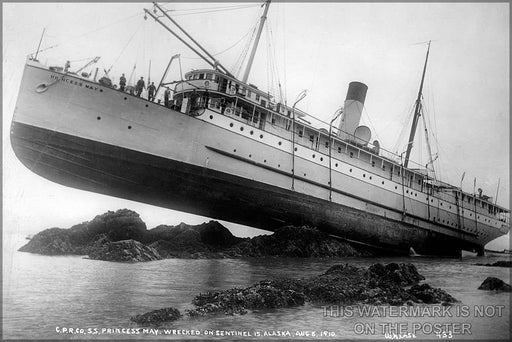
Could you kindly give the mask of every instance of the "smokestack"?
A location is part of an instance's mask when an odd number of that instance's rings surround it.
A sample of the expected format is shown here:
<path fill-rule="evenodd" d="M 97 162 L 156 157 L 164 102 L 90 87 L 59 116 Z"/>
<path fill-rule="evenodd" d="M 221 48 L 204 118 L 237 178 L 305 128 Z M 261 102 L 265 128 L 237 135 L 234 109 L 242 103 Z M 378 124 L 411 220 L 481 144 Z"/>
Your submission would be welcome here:
<path fill-rule="evenodd" d="M 339 127 L 340 131 L 340 138 L 345 139 L 349 139 L 354 133 L 356 129 L 359 125 L 362 112 L 368 87 L 364 84 L 360 82 L 351 82 L 349 86 L 344 104 L 344 112 Z"/>

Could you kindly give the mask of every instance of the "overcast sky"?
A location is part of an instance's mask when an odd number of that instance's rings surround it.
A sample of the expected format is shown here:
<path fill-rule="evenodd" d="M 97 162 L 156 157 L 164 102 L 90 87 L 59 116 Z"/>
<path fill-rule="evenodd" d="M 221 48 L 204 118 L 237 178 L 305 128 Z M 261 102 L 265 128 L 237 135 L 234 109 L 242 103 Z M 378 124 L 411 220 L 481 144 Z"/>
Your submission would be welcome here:
<path fill-rule="evenodd" d="M 264 90 L 277 90 L 277 86 L 269 78 L 270 55 L 274 55 L 280 82 L 289 104 L 305 88 L 309 95 L 299 104 L 301 109 L 327 121 L 343 103 L 349 81 L 361 81 L 369 86 L 362 122 L 372 129 L 372 139 L 378 139 L 383 147 L 394 152 L 404 152 L 412 107 L 417 94 L 426 51 L 426 41 L 432 40 L 424 92 L 424 101 L 434 153 L 439 153 L 437 171 L 442 180 L 458 185 L 465 171 L 463 189 L 473 193 L 473 179 L 486 195 L 494 197 L 500 180 L 498 203 L 509 208 L 509 3 L 433 3 L 429 4 L 371 3 L 272 3 L 269 12 L 269 31 L 265 30 L 249 81 Z M 46 29 L 39 60 L 50 65 L 62 65 L 69 59 L 75 70 L 95 56 L 102 56 L 97 67 L 109 69 L 114 82 L 123 72 L 129 77 L 135 64 L 134 79 L 148 75 L 151 59 L 151 80 L 158 82 L 170 57 L 180 52 L 183 72 L 208 66 L 150 18 L 144 21 L 143 8 L 153 9 L 150 4 L 3 3 L 3 234 L 13 232 L 34 233 L 51 226 L 68 227 L 109 210 L 128 208 L 139 212 L 150 229 L 159 224 L 200 223 L 209 219 L 69 188 L 48 181 L 28 171 L 14 156 L 9 141 L 9 130 L 26 56 L 36 50 L 43 28 Z M 258 3 L 232 4 L 169 3 L 164 5 L 181 25 L 225 66 L 234 72 L 247 40 L 263 10 Z M 423 163 L 428 159 L 421 125 L 414 146 L 414 157 Z M 226 223 L 235 234 L 244 236 L 262 233 Z M 179 78 L 179 66 L 174 62 L 168 80 Z M 503 248 L 506 239 L 501 239 L 497 248 Z M 272 44 L 265 38 L 272 35 Z"/>

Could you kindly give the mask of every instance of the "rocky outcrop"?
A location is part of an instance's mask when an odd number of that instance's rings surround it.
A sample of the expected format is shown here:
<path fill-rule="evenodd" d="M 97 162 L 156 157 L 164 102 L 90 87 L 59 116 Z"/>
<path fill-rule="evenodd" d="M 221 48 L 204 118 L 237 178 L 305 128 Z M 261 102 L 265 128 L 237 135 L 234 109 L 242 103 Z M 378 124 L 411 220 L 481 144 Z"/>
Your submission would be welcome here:
<path fill-rule="evenodd" d="M 287 257 L 323 257 L 362 256 L 368 256 L 369 253 L 356 249 L 351 245 L 328 235 L 314 228 L 304 227 L 285 226 L 278 229 L 271 235 L 263 235 L 248 239 L 224 251 L 223 255 L 229 257 L 262 257 L 266 256 Z"/>
<path fill-rule="evenodd" d="M 166 308 L 152 311 L 144 314 L 134 316 L 129 319 L 134 322 L 140 325 L 147 326 L 157 326 L 166 323 L 174 321 L 178 319 L 182 316 L 180 312 L 176 309 L 171 307 L 170 308 Z"/>
<path fill-rule="evenodd" d="M 251 257 L 322 257 L 369 256 L 368 252 L 356 249 L 351 245 L 330 236 L 314 228 L 286 226 L 276 230 L 272 235 L 264 235 L 251 238 L 241 238 L 233 236 L 229 230 L 216 221 L 212 221 L 198 225 L 189 225 L 182 223 L 176 226 L 161 225 L 149 230 L 136 212 L 125 209 L 114 212 L 110 211 L 102 215 L 98 215 L 91 221 L 76 225 L 68 229 L 54 228 L 45 230 L 34 236 L 20 251 L 50 255 L 64 255 L 68 254 L 87 255 L 92 259 L 131 262 L 142 260 L 155 260 L 161 258 L 228 258 Z M 117 242 L 131 240 L 128 246 L 126 242 L 116 244 Z"/>
<path fill-rule="evenodd" d="M 298 280 L 291 279 L 269 280 L 262 281 L 250 287 L 242 289 L 238 288 L 202 294 L 197 295 L 192 302 L 197 308 L 187 311 L 188 315 L 192 317 L 209 315 L 214 313 L 235 314 L 245 314 L 247 310 L 290 307 L 302 305 L 306 302 L 343 305 L 352 305 L 358 303 L 380 305 L 411 305 L 415 303 L 423 303 L 430 304 L 441 303 L 446 306 L 457 300 L 441 289 L 431 287 L 427 284 L 416 285 L 418 281 L 424 279 L 417 271 L 415 266 L 411 264 L 376 264 L 366 269 L 346 264 L 333 266 L 324 273 L 315 277 Z M 409 290 L 403 286 L 414 284 Z"/>
<path fill-rule="evenodd" d="M 125 240 L 114 242 L 108 242 L 101 245 L 91 251 L 88 255 L 90 259 L 120 262 L 142 262 L 153 261 L 163 259 L 154 248 L 144 245 L 136 240 L 131 239 L 129 240 Z"/>
<path fill-rule="evenodd" d="M 209 222 L 193 226 L 182 223 L 176 226 L 170 226 L 162 225 L 150 230 L 145 238 L 145 242 L 158 251 L 165 258 L 173 257 L 184 258 L 218 258 L 223 257 L 222 253 L 225 249 L 235 245 L 245 239 L 233 236 L 229 230 L 216 221 Z"/>
<path fill-rule="evenodd" d="M 498 261 L 491 264 L 487 263 L 488 264 L 484 264 L 478 263 L 474 265 L 482 266 L 497 267 L 512 267 L 512 261 Z"/>
<path fill-rule="evenodd" d="M 21 251 L 49 255 L 67 255 L 65 254 L 84 255 L 89 254 L 92 250 L 96 249 L 99 240 L 105 240 L 113 242 L 129 239 L 132 239 L 140 241 L 147 231 L 145 223 L 140 218 L 136 212 L 126 209 L 122 209 L 115 212 L 110 211 L 104 214 L 96 216 L 92 221 L 82 223 L 74 226 L 68 229 L 56 228 L 47 229 L 37 234 L 25 245 L 19 249 Z"/>
<path fill-rule="evenodd" d="M 492 277 L 487 277 L 483 282 L 478 288 L 480 290 L 496 291 L 503 292 L 512 292 L 512 286 L 506 283 L 502 280 L 498 278 Z"/>

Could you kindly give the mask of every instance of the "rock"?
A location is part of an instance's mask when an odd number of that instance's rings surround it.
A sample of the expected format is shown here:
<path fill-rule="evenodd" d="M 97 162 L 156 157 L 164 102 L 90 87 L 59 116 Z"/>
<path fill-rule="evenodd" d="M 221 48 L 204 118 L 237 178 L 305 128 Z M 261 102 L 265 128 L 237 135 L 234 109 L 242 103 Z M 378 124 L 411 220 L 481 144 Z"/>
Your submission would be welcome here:
<path fill-rule="evenodd" d="M 338 239 L 334 238 L 315 228 L 303 227 L 286 226 L 278 229 L 271 235 L 264 235 L 245 240 L 223 252 L 226 257 L 259 257 L 266 256 L 289 257 L 330 257 L 353 256 L 367 256 L 371 254 L 356 249 L 351 245 Z"/>
<path fill-rule="evenodd" d="M 222 252 L 226 249 L 244 240 L 243 239 L 233 236 L 229 230 L 216 221 L 209 222 L 194 226 L 181 223 L 176 226 L 168 226 L 162 225 L 150 230 L 145 238 L 145 242 L 155 249 L 164 257 L 195 258 L 218 258 L 223 257 Z"/>
<path fill-rule="evenodd" d="M 404 289 L 404 284 L 416 283 L 421 279 L 425 279 L 417 271 L 415 266 L 411 264 L 375 264 L 366 269 L 347 264 L 331 266 L 325 273 L 309 278 L 296 280 L 292 279 L 264 280 L 252 286 L 242 289 L 237 288 L 197 295 L 192 302 L 197 308 L 186 311 L 190 317 L 203 316 L 217 313 L 232 314 L 244 314 L 249 310 L 290 307 L 302 305 L 306 302 L 345 305 L 363 304 L 384 305 L 412 305 L 416 303 L 440 303 L 447 304 L 457 301 L 442 289 L 431 288 L 428 284 L 414 285 L 408 290 Z M 398 273 L 401 278 L 396 278 Z"/>
<path fill-rule="evenodd" d="M 512 287 L 499 278 L 491 277 L 487 277 L 483 282 L 478 288 L 478 289 L 483 290 L 495 291 L 506 292 L 512 292 Z"/>
<path fill-rule="evenodd" d="M 124 241 L 110 242 L 101 245 L 89 254 L 89 259 L 120 262 L 144 262 L 158 260 L 162 259 L 156 250 L 137 241 L 133 240 L 122 240 Z"/>
<path fill-rule="evenodd" d="M 398 263 L 391 263 L 385 266 L 381 264 L 375 264 L 369 267 L 369 272 L 379 277 L 384 277 L 403 286 L 415 284 L 419 281 L 426 279 L 421 275 L 419 274 L 416 268 L 413 264 Z"/>
<path fill-rule="evenodd" d="M 124 208 L 115 212 L 110 211 L 104 214 L 96 216 L 93 220 L 76 225 L 68 229 L 54 228 L 45 230 L 34 236 L 20 251 L 51 255 L 64 255 L 68 254 L 87 255 L 94 259 L 126 261 L 135 261 L 139 259 L 137 253 L 129 253 L 124 256 L 118 253 L 111 257 L 107 255 L 117 246 L 108 243 L 129 240 L 137 241 L 149 247 L 149 255 L 154 254 L 164 258 L 206 258 L 273 257 L 317 257 L 370 256 L 369 252 L 358 250 L 348 243 L 336 239 L 314 228 L 286 226 L 278 229 L 271 235 L 264 235 L 251 238 L 240 238 L 233 236 L 229 230 L 216 221 L 212 221 L 195 226 L 182 223 L 176 226 L 161 225 L 149 230 L 136 212 Z M 414 276 L 408 270 L 398 267 L 396 275 L 391 275 L 401 282 L 407 282 L 409 278 Z M 138 245 L 134 251 L 142 252 L 142 247 Z"/>
<path fill-rule="evenodd" d="M 407 292 L 417 299 L 416 302 L 420 301 L 426 304 L 435 304 L 442 303 L 442 304 L 455 302 L 457 300 L 443 290 L 439 288 L 433 288 L 427 284 L 422 284 L 420 285 L 415 285 L 410 288 Z"/>
<path fill-rule="evenodd" d="M 474 265 L 482 266 L 497 267 L 512 267 L 512 261 L 498 261 L 491 264 L 487 263 L 488 264 L 484 264 L 478 263 Z"/>
<path fill-rule="evenodd" d="M 245 314 L 248 310 L 282 308 L 287 307 L 300 306 L 305 303 L 305 296 L 303 292 L 303 288 L 298 282 L 288 279 L 280 280 L 268 280 L 262 281 L 250 287 L 243 289 L 236 288 L 212 293 L 200 294 L 194 298 L 192 303 L 198 308 L 191 310 L 187 310 L 187 314 L 192 317 L 203 316 L 214 313 L 223 313 L 228 315 L 239 314 Z"/>
<path fill-rule="evenodd" d="M 164 323 L 172 322 L 178 319 L 182 316 L 180 312 L 174 308 L 171 307 L 167 308 L 156 310 L 143 314 L 135 316 L 130 318 L 130 320 L 144 326 L 158 326 Z"/>
<path fill-rule="evenodd" d="M 108 241 L 117 241 L 129 239 L 141 240 L 146 232 L 146 226 L 137 213 L 127 209 L 122 209 L 115 212 L 110 211 L 104 214 L 96 216 L 93 220 L 76 225 L 68 229 L 56 228 L 47 229 L 37 234 L 25 245 L 19 249 L 21 251 L 49 255 L 63 255 L 67 254 L 84 255 L 89 254 L 98 240 L 99 239 L 108 239 Z"/>

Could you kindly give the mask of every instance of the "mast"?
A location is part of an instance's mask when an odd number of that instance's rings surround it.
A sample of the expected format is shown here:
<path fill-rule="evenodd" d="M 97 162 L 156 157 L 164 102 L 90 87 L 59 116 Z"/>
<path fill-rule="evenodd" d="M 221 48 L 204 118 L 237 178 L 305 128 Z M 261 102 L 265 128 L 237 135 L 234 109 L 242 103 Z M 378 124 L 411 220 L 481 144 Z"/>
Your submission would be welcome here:
<path fill-rule="evenodd" d="M 37 61 L 37 57 L 40 50 L 40 48 L 45 31 L 45 28 L 43 28 L 43 30 L 38 46 L 34 59 L 36 61 Z"/>
<path fill-rule="evenodd" d="M 408 143 L 407 146 L 406 154 L 405 158 L 404 167 L 407 168 L 411 151 L 412 149 L 414 138 L 418 122 L 421 110 L 421 99 L 426 69 L 429 53 L 430 45 L 431 41 L 429 41 L 426 56 L 422 77 L 418 94 L 415 107 L 415 111 L 414 115 Z"/>
<path fill-rule="evenodd" d="M 212 62 L 206 60 L 208 63 L 214 67 L 217 65 L 225 74 L 231 77 L 233 77 L 233 75 L 217 60 L 204 48 L 189 34 L 173 19 L 168 15 L 166 11 L 159 6 L 156 2 L 153 2 L 154 6 L 160 10 L 165 17 L 166 17 L 180 30 L 200 49 L 213 61 L 213 65 Z M 198 56 L 202 57 L 201 55 Z"/>
<path fill-rule="evenodd" d="M 247 83 L 248 78 L 257 49 L 264 24 L 266 20 L 269 7 L 271 0 L 267 0 L 265 4 L 265 7 L 264 12 L 260 20 L 260 23 L 255 41 L 253 46 L 252 49 L 246 69 L 244 73 L 242 81 L 243 83 Z"/>

